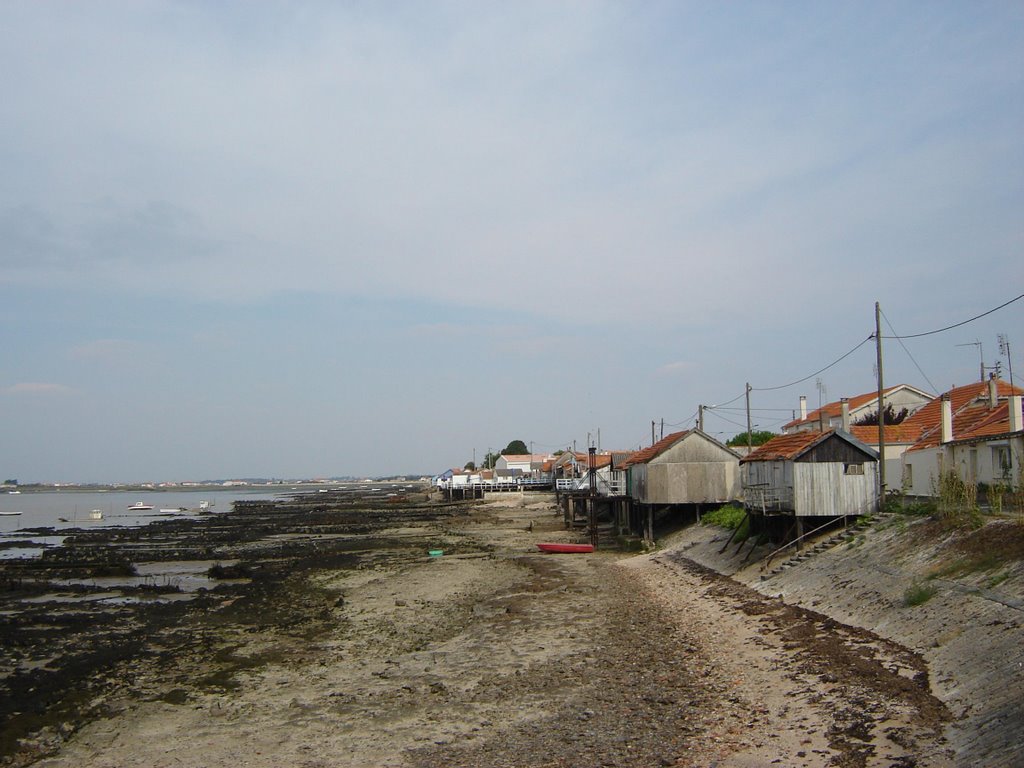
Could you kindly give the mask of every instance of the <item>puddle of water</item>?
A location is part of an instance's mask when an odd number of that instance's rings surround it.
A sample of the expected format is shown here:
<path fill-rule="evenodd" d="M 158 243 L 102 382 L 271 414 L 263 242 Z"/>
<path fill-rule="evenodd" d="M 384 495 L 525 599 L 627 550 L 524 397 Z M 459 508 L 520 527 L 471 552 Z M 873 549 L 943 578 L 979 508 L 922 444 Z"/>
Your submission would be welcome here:
<path fill-rule="evenodd" d="M 0 560 L 28 559 L 40 557 L 45 549 L 41 547 L 20 547 L 0 550 Z"/>
<path fill-rule="evenodd" d="M 77 593 L 52 593 L 24 598 L 19 602 L 25 603 L 38 604 L 52 603 L 51 602 L 66 604 L 93 602 L 109 598 L 121 596 L 119 592 L 104 592 L 102 593 L 79 594 Z"/>
<path fill-rule="evenodd" d="M 177 561 L 140 563 L 136 564 L 137 576 L 116 576 L 92 577 L 85 579 L 70 579 L 54 582 L 63 585 L 84 584 L 108 588 L 119 588 L 143 586 L 161 586 L 178 587 L 184 594 L 192 594 L 203 588 L 210 590 L 222 583 L 240 583 L 248 580 L 235 580 L 211 579 L 206 574 L 213 565 L 218 564 L 228 566 L 238 564 L 237 560 L 205 560 L 201 561 Z M 181 599 L 172 593 L 158 595 L 163 599 Z M 151 599 L 157 595 L 145 595 L 142 600 Z M 133 601 L 137 601 L 133 595 Z"/>

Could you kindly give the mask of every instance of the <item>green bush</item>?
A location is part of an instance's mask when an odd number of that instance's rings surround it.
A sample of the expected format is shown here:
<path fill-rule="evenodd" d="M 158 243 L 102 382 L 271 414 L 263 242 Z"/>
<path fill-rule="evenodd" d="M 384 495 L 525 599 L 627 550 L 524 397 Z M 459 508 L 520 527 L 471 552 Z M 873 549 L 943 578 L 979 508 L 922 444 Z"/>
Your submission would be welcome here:
<path fill-rule="evenodd" d="M 739 541 L 745 541 L 749 535 L 749 526 L 750 522 L 743 507 L 732 504 L 707 512 L 701 518 L 701 523 L 716 525 L 736 532 L 735 539 Z"/>
<path fill-rule="evenodd" d="M 702 523 L 715 525 L 732 530 L 736 530 L 741 524 L 746 516 L 746 512 L 742 507 L 731 504 L 705 513 L 701 518 Z"/>

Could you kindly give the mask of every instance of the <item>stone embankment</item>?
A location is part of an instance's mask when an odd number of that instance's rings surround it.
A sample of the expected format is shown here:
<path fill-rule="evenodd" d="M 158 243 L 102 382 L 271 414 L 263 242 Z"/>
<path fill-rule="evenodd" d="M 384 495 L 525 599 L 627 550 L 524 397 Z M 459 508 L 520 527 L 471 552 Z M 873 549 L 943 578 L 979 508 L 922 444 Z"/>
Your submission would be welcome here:
<path fill-rule="evenodd" d="M 926 665 L 930 689 L 951 711 L 945 732 L 956 765 L 1007 766 L 1024 764 L 1024 586 L 1024 523 L 1017 520 L 992 520 L 979 530 L 950 530 L 929 519 L 889 515 L 845 535 L 828 537 L 822 546 L 809 545 L 798 554 L 774 561 L 768 569 L 741 561 L 732 548 L 720 553 L 727 534 L 711 527 L 695 526 L 676 535 L 665 551 L 672 557 L 683 557 L 786 604 L 816 611 L 843 625 L 863 629 L 914 652 Z"/>

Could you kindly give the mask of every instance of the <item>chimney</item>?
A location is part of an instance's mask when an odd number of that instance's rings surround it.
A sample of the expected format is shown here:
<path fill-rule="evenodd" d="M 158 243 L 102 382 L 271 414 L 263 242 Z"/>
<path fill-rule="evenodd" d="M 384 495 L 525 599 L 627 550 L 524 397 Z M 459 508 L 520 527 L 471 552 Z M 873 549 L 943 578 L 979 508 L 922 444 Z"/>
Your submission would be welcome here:
<path fill-rule="evenodd" d="M 831 425 L 830 420 L 824 408 L 819 411 L 819 431 L 823 433 L 829 429 Z"/>
<path fill-rule="evenodd" d="M 1024 416 L 1022 416 L 1022 397 L 1019 395 L 1011 395 L 1008 402 L 1009 412 L 1009 432 L 1018 432 L 1024 430 Z"/>
<path fill-rule="evenodd" d="M 800 420 L 807 420 L 807 399 L 805 395 L 801 395 L 799 399 L 800 407 Z"/>
<path fill-rule="evenodd" d="M 948 395 L 943 395 L 941 401 L 941 443 L 944 444 L 952 441 L 953 437 L 952 420 L 952 405 Z"/>
<path fill-rule="evenodd" d="M 848 398 L 841 398 L 841 420 L 842 430 L 846 432 L 850 432 L 850 417 L 849 402 Z"/>
<path fill-rule="evenodd" d="M 998 405 L 998 391 L 996 378 L 993 372 L 988 379 L 988 385 L 989 407 L 994 410 Z"/>

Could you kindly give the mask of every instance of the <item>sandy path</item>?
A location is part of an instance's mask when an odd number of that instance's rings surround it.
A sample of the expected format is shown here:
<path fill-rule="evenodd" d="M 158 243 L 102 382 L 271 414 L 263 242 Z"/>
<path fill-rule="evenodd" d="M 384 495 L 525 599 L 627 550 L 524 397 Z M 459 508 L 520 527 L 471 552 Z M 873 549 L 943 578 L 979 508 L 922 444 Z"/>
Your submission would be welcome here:
<path fill-rule="evenodd" d="M 170 703 L 158 680 L 138 681 L 111 703 L 115 716 L 83 727 L 58 754 L 36 764 L 47 767 L 290 766 L 345 768 L 357 766 L 758 766 L 874 766 L 945 765 L 933 726 L 943 718 L 942 708 L 912 678 L 920 672 L 915 658 L 864 633 L 851 633 L 802 614 L 778 614 L 778 602 L 664 554 L 624 560 L 611 552 L 585 556 L 544 556 L 533 551 L 534 541 L 565 536 L 547 502 L 523 506 L 511 499 L 491 504 L 443 533 L 491 547 L 493 555 L 432 558 L 317 574 L 321 586 L 338 593 L 337 632 L 308 641 L 256 631 L 239 640 L 235 653 L 282 659 L 254 665 L 227 694 L 197 688 Z M 821 641 L 853 650 L 840 659 L 844 672 L 829 671 L 829 657 L 815 650 Z M 913 763 L 908 755 L 934 755 Z M 793 635 L 790 624 L 810 630 Z"/>

